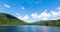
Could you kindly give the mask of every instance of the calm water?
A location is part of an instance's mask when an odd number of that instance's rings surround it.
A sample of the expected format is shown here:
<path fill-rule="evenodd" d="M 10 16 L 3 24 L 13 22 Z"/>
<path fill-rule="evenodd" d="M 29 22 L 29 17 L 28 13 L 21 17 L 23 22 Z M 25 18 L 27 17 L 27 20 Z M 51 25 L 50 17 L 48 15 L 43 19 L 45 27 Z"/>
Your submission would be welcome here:
<path fill-rule="evenodd" d="M 5 27 L 1 26 L 0 27 L 0 32 L 60 32 L 60 27 L 56 27 L 46 26 L 3 26 Z"/>

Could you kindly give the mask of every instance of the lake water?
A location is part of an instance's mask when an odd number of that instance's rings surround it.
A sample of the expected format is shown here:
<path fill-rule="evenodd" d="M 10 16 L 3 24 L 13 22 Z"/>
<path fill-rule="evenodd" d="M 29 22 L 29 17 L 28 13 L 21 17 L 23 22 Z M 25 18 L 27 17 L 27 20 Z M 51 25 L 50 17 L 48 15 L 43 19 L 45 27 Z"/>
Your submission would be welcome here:
<path fill-rule="evenodd" d="M 46 26 L 0 26 L 0 32 L 60 32 L 60 27 L 56 27 Z"/>

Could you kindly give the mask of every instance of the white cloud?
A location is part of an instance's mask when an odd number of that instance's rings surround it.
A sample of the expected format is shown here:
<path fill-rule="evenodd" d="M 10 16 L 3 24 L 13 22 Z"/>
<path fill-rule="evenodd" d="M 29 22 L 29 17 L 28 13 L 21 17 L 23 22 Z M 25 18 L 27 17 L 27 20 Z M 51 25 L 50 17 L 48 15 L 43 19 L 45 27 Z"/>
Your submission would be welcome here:
<path fill-rule="evenodd" d="M 16 13 L 17 16 L 21 14 L 17 13 Z"/>
<path fill-rule="evenodd" d="M 37 18 L 41 20 L 50 20 L 59 19 L 60 15 L 60 11 L 51 11 L 48 13 L 47 14 L 47 10 L 44 10 L 43 12 L 39 14 L 37 13 L 35 13 L 31 14 L 32 18 L 36 19 Z"/>
<path fill-rule="evenodd" d="M 31 19 L 29 15 L 22 16 L 18 13 L 16 14 L 18 18 L 19 19 L 23 20 L 27 22 L 31 22 L 30 23 L 35 21 L 42 20 L 53 20 L 60 19 L 60 10 L 47 12 L 47 10 L 44 10 L 44 11 L 39 14 L 40 13 L 36 13 L 36 12 L 31 14 L 32 18 L 31 16 Z"/>
<path fill-rule="evenodd" d="M 22 6 L 21 9 L 24 10 L 26 8 Z"/>
<path fill-rule="evenodd" d="M 6 8 L 10 8 L 10 7 L 8 4 L 4 4 L 4 5 Z"/>
<path fill-rule="evenodd" d="M 20 14 L 18 13 L 16 13 L 17 18 L 20 19 L 22 18 Z"/>
<path fill-rule="evenodd" d="M 37 13 L 33 13 L 30 15 L 34 18 L 38 17 L 37 16 Z"/>
<path fill-rule="evenodd" d="M 58 12 L 54 11 L 49 12 L 51 13 L 51 18 L 50 16 L 51 20 L 53 20 L 60 19 L 60 11 L 56 11 Z"/>
<path fill-rule="evenodd" d="M 18 13 L 16 13 L 16 15 L 18 19 L 25 20 L 25 21 L 29 19 L 29 16 L 28 15 L 22 16 Z"/>
<path fill-rule="evenodd" d="M 41 0 L 37 1 L 32 1 L 32 5 L 34 2 L 34 4 L 38 4 L 41 3 Z"/>
<path fill-rule="evenodd" d="M 48 18 L 41 18 L 41 20 L 48 20 Z"/>
<path fill-rule="evenodd" d="M 30 16 L 26 15 L 21 19 L 24 20 L 28 20 L 30 18 L 28 17 Z"/>
<path fill-rule="evenodd" d="M 57 8 L 60 10 L 60 7 Z"/>
<path fill-rule="evenodd" d="M 46 12 L 48 10 L 43 11 L 41 14 L 36 13 L 32 13 L 31 15 L 33 18 L 37 18 L 43 20 L 47 20 L 48 18 L 49 16 L 50 18 L 50 14 Z"/>
<path fill-rule="evenodd" d="M 56 17 L 56 16 L 60 16 L 60 13 L 59 15 L 60 11 L 56 12 L 55 11 L 51 11 L 51 16 Z"/>
<path fill-rule="evenodd" d="M 50 17 L 50 14 L 44 11 L 39 15 L 38 14 L 38 18 L 42 18 L 47 17 L 45 18 Z"/>

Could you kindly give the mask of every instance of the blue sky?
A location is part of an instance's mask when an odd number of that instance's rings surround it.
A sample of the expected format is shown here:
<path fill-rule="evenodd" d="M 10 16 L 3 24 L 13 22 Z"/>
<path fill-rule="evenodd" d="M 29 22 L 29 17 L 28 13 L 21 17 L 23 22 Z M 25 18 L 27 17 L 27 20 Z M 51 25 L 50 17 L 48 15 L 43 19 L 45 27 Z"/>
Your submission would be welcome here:
<path fill-rule="evenodd" d="M 7 13 L 12 15 L 18 18 L 19 19 L 26 21 L 24 22 L 30 22 L 28 23 L 37 21 L 42 20 L 53 20 L 60 19 L 60 0 L 0 0 L 0 13 Z"/>

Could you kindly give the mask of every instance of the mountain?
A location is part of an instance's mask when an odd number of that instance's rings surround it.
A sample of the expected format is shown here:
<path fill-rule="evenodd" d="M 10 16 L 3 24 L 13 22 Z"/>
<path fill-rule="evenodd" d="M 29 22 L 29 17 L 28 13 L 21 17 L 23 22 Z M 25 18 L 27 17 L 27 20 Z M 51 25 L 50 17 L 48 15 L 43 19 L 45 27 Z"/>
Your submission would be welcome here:
<path fill-rule="evenodd" d="M 19 20 L 19 19 L 9 14 L 4 13 L 0 13 L 0 26 L 12 26 L 25 25 L 33 25 L 46 26 L 60 26 L 60 19 L 56 20 L 44 20 L 46 21 L 43 20 L 31 23 L 24 22 L 23 20 Z"/>
<path fill-rule="evenodd" d="M 33 24 L 43 26 L 60 26 L 60 19 L 56 20 L 51 20 L 39 21 L 33 23 Z"/>
<path fill-rule="evenodd" d="M 27 23 L 21 20 L 20 20 L 13 16 L 9 14 L 4 13 L 0 13 L 0 26 L 10 26 L 21 25 L 26 25 Z"/>

